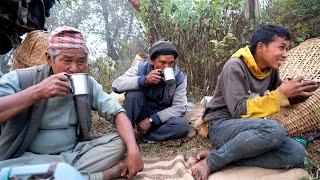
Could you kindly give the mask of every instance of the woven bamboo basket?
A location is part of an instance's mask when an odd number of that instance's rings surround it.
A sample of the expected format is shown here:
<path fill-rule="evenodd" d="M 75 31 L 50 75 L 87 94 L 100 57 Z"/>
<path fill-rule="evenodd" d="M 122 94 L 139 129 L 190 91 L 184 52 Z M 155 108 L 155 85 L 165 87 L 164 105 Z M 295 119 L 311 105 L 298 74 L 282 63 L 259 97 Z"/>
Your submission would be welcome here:
<path fill-rule="evenodd" d="M 48 47 L 48 39 L 49 33 L 45 31 L 37 30 L 29 33 L 28 33 L 26 37 L 22 42 L 14 51 L 12 68 L 14 69 L 30 67 L 32 66 L 44 64 L 46 63 L 46 60 L 45 53 Z"/>
<path fill-rule="evenodd" d="M 316 38 L 305 41 L 298 46 L 289 51 L 288 55 L 289 54 L 284 63 L 280 68 L 280 75 L 281 79 L 292 78 L 299 76 L 303 76 L 305 79 L 312 80 L 320 81 L 320 38 Z M 302 135 L 307 132 L 314 131 L 320 128 L 320 88 L 316 90 L 314 95 L 309 98 L 306 102 L 295 105 L 290 107 L 282 108 L 280 112 L 270 117 L 276 120 L 283 124 L 289 136 L 297 136 Z"/>

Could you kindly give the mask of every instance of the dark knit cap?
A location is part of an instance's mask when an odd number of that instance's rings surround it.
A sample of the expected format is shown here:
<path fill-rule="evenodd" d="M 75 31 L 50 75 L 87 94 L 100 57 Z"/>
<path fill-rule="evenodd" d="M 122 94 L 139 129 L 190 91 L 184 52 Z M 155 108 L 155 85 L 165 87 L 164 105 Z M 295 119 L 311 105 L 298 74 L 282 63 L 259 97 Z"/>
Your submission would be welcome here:
<path fill-rule="evenodd" d="M 152 45 L 149 50 L 149 56 L 151 60 L 157 55 L 173 55 L 175 59 L 178 57 L 178 52 L 176 48 L 170 41 L 164 40 L 159 40 Z"/>

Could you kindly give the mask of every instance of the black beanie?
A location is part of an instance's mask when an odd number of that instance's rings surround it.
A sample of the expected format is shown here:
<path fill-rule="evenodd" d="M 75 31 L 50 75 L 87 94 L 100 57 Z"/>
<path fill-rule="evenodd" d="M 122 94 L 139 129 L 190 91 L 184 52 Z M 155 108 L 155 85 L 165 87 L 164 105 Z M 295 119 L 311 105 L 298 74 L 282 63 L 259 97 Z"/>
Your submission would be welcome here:
<path fill-rule="evenodd" d="M 157 55 L 173 55 L 175 60 L 178 56 L 178 53 L 176 48 L 171 42 L 164 40 L 160 40 L 156 42 L 155 42 L 149 50 L 149 56 L 151 60 Z"/>

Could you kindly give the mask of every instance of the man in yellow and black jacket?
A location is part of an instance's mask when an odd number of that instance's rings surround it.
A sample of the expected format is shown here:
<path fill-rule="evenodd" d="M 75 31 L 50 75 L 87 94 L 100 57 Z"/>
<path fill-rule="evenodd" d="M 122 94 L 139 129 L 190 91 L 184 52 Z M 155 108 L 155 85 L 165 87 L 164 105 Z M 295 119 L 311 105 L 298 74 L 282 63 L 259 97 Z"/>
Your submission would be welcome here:
<path fill-rule="evenodd" d="M 243 166 L 254 166 L 268 168 L 284 168 L 293 167 L 303 164 L 305 155 L 304 147 L 297 142 L 287 137 L 283 126 L 273 120 L 264 119 L 266 117 L 280 111 L 280 107 L 287 106 L 291 104 L 304 101 L 309 98 L 318 87 L 317 83 L 309 80 L 305 80 L 301 77 L 289 80 L 281 81 L 278 74 L 279 67 L 287 56 L 287 50 L 290 44 L 291 38 L 290 32 L 284 28 L 272 25 L 266 25 L 255 31 L 252 37 L 251 46 L 239 49 L 224 66 L 219 76 L 213 98 L 208 104 L 204 116 L 204 120 L 209 122 L 209 135 L 211 143 L 216 150 L 200 152 L 197 157 L 199 162 L 192 167 L 192 173 L 196 179 L 206 179 L 210 173 L 217 171 L 225 166 L 229 164 Z"/>

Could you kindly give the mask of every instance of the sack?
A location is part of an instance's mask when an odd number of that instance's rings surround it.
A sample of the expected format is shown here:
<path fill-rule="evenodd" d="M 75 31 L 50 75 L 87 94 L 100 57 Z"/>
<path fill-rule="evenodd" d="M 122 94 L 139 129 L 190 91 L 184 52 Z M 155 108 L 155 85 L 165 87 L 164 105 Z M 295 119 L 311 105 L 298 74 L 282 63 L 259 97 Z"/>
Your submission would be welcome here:
<path fill-rule="evenodd" d="M 204 122 L 203 120 L 203 116 L 205 109 L 207 101 L 208 103 L 212 98 L 213 97 L 205 96 L 201 101 L 196 103 L 192 110 L 187 112 L 185 116 L 185 117 L 191 125 L 192 128 L 196 130 L 199 135 L 204 138 L 208 138 L 208 134 L 209 122 Z"/>

